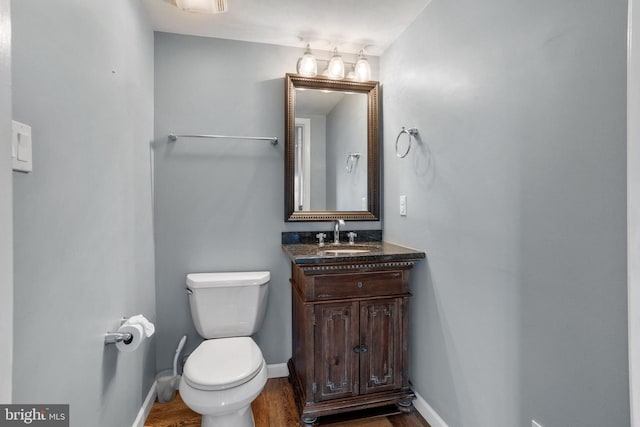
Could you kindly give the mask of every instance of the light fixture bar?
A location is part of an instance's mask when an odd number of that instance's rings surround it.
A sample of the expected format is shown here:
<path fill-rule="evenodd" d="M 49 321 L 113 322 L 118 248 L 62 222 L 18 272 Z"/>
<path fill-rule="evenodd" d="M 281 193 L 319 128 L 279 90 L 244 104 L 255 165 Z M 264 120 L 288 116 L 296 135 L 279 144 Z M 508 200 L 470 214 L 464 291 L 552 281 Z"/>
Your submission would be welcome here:
<path fill-rule="evenodd" d="M 311 52 L 309 44 L 306 44 L 304 54 L 297 60 L 296 69 L 298 75 L 305 77 L 313 77 L 318 75 L 318 63 L 322 63 L 327 64 L 325 68 L 320 68 L 325 71 L 319 74 L 325 77 L 334 80 L 340 80 L 344 79 L 353 80 L 364 82 L 370 81 L 372 76 L 371 67 L 362 48 L 358 54 L 355 62 L 345 62 L 342 57 L 338 52 L 337 48 L 333 49 L 331 58 L 327 60 L 323 59 L 317 59 Z M 348 65 L 351 70 L 347 74 L 346 71 Z"/>

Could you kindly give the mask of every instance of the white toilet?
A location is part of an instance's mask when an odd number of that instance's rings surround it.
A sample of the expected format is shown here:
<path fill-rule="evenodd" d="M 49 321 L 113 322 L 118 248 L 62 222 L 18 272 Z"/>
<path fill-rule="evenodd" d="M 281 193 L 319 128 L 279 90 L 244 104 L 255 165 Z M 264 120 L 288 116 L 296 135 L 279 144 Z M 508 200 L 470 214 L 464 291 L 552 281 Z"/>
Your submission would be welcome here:
<path fill-rule="evenodd" d="M 255 427 L 250 404 L 261 392 L 267 382 L 267 367 L 260 349 L 251 337 L 260 327 L 265 314 L 270 272 L 256 272 L 208 273 L 188 274 L 186 281 L 192 318 L 198 332 L 205 340 L 190 355 L 185 364 L 179 388 L 181 396 L 186 405 L 196 412 L 202 414 L 202 427 Z"/>

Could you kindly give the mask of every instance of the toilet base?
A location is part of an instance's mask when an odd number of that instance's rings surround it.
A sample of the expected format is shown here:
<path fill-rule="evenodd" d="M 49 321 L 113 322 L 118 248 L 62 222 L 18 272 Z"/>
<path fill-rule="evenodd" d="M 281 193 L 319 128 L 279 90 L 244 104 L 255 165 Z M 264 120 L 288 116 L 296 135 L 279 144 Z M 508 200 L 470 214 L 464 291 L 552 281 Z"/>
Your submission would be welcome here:
<path fill-rule="evenodd" d="M 263 360 L 261 369 L 255 377 L 246 383 L 233 388 L 216 391 L 205 391 L 193 388 L 186 381 L 184 375 L 182 376 L 179 389 L 182 400 L 192 410 L 202 415 L 201 427 L 255 427 L 251 404 L 258 396 L 266 384 L 268 378 L 266 362 Z"/>
<path fill-rule="evenodd" d="M 203 415 L 201 425 L 201 427 L 255 427 L 255 423 L 250 405 L 249 406 L 230 414 L 220 415 L 217 416 Z"/>

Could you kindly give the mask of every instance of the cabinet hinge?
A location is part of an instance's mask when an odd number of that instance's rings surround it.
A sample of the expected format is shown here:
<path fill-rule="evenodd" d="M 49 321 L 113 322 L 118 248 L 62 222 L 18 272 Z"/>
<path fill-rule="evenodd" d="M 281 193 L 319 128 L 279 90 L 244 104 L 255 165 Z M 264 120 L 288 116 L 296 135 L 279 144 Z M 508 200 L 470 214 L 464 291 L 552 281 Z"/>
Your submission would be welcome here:
<path fill-rule="evenodd" d="M 317 391 L 317 386 L 316 382 L 313 382 L 312 385 L 312 392 L 315 394 Z"/>

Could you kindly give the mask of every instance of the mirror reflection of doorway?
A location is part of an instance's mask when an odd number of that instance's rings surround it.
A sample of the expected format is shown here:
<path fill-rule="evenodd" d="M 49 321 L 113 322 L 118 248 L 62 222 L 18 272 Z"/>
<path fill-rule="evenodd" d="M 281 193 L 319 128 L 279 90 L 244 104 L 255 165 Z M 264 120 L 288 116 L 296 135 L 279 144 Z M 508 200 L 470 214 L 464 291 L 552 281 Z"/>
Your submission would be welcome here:
<path fill-rule="evenodd" d="M 310 210 L 310 141 L 310 126 L 310 119 L 300 118 L 295 118 L 295 158 L 294 181 L 294 202 L 296 211 L 301 211 Z"/>

